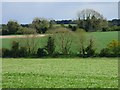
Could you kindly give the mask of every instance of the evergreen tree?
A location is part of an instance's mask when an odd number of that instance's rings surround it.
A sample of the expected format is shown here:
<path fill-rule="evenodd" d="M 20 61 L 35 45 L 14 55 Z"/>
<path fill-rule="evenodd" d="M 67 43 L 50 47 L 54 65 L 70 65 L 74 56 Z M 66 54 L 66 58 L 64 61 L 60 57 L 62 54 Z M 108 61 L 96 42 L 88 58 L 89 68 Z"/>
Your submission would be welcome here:
<path fill-rule="evenodd" d="M 53 38 L 49 36 L 48 39 L 46 49 L 49 55 L 52 55 L 54 53 L 55 49 L 54 38 Z"/>

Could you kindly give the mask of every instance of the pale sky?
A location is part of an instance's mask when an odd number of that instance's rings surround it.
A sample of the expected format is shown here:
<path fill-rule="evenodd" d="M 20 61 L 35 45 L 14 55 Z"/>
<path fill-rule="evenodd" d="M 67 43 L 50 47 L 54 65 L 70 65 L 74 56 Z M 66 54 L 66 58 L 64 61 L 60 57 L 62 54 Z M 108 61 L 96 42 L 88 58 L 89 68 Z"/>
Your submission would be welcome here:
<path fill-rule="evenodd" d="M 119 2 L 119 0 L 0 0 L 3 2 Z"/>
<path fill-rule="evenodd" d="M 87 9 L 93 9 L 97 11 L 103 15 L 106 18 L 110 20 L 113 19 L 118 18 L 118 0 L 104 0 L 105 1 L 107 2 L 103 2 L 100 0 L 102 2 L 95 2 L 93 2 L 97 0 L 85 0 L 82 2 L 84 0 L 79 0 L 80 2 L 77 0 L 73 2 L 67 2 L 69 0 L 64 0 L 65 2 L 35 2 L 39 0 L 34 0 L 34 2 L 30 2 L 31 1 L 27 2 L 29 0 L 26 0 L 26 2 L 20 2 L 23 0 L 15 0 L 19 2 L 14 2 L 14 0 L 10 0 L 13 2 L 8 2 L 8 0 L 4 0 L 4 2 L 2 2 L 2 23 L 6 23 L 10 20 L 16 20 L 20 23 L 31 23 L 33 19 L 33 18 L 38 17 L 43 17 L 49 19 L 53 19 L 57 20 L 62 19 L 76 19 L 77 15 L 77 14 L 80 10 Z M 59 1 L 61 0 L 56 0 Z M 108 2 L 106 1 L 110 1 Z M 88 1 L 90 2 L 87 2 Z"/>

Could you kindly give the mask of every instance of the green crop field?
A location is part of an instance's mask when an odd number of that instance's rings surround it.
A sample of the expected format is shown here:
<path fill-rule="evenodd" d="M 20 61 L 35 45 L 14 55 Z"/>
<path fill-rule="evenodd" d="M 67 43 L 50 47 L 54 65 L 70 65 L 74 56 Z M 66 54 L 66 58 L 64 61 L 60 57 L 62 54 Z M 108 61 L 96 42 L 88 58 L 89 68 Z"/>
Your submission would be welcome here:
<path fill-rule="evenodd" d="M 88 35 L 86 36 L 92 36 L 95 40 L 95 47 L 97 51 L 99 51 L 103 48 L 107 46 L 107 44 L 111 42 L 113 40 L 118 40 L 118 32 L 90 32 L 86 34 Z M 14 40 L 17 40 L 14 38 L 10 39 L 12 38 L 6 38 L 8 39 L 4 38 L 6 39 L 2 39 L 2 47 L 5 48 L 9 48 L 9 50 L 11 46 L 11 42 Z M 36 38 L 36 40 L 38 43 L 36 47 L 38 47 L 36 48 L 42 47 L 46 45 L 47 39 L 46 37 L 39 37 L 41 38 Z M 79 45 L 75 42 L 76 43 L 73 42 L 71 47 L 71 51 L 76 52 L 78 52 L 79 48 L 78 47 Z M 23 38 L 21 39 L 16 39 L 20 41 L 25 40 Z M 75 40 L 76 40 L 76 38 L 72 38 Z M 58 46 L 60 45 L 56 45 L 56 47 Z"/>
<path fill-rule="evenodd" d="M 118 59 L 116 58 L 85 58 L 63 59 L 38 59 L 26 59 L 22 58 L 16 59 L 10 58 L 8 59 L 3 59 L 2 62 L 2 67 L 3 71 L 2 86 L 4 88 L 117 88 L 118 86 Z"/>

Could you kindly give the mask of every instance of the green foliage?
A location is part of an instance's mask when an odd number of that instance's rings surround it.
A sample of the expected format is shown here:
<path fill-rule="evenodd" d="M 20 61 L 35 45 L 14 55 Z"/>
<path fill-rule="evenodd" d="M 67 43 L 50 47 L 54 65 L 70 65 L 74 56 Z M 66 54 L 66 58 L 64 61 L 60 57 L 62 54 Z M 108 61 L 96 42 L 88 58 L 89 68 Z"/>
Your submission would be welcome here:
<path fill-rule="evenodd" d="M 15 34 L 18 30 L 20 25 L 15 21 L 8 21 L 7 26 L 7 28 L 9 32 L 9 34 Z"/>
<path fill-rule="evenodd" d="M 120 56 L 120 41 L 116 41 L 114 40 L 110 42 L 107 47 L 110 49 L 112 55 L 116 56 Z"/>
<path fill-rule="evenodd" d="M 99 56 L 103 57 L 107 57 L 112 56 L 110 54 L 110 50 L 107 48 L 103 48 L 100 52 Z"/>
<path fill-rule="evenodd" d="M 105 30 L 108 31 L 120 31 L 120 26 L 111 26 L 113 27 L 109 27 Z"/>
<path fill-rule="evenodd" d="M 39 57 L 43 57 L 47 55 L 47 52 L 45 48 L 38 48 L 37 55 Z"/>
<path fill-rule="evenodd" d="M 0 34 L 4 35 L 8 35 L 9 33 L 7 25 L 3 24 L 2 27 L 2 33 Z"/>
<path fill-rule="evenodd" d="M 55 50 L 55 47 L 54 38 L 50 36 L 48 37 L 47 46 L 45 47 L 49 55 L 52 55 L 53 54 Z"/>
<path fill-rule="evenodd" d="M 22 27 L 23 26 L 19 27 L 19 30 L 15 33 L 18 34 L 35 34 L 36 32 L 36 30 L 32 28 Z"/>
<path fill-rule="evenodd" d="M 100 53 L 100 56 L 105 56 L 118 57 L 120 56 L 120 42 L 118 41 L 112 40 L 114 41 L 112 41 L 108 44 L 106 48 L 102 49 Z"/>
<path fill-rule="evenodd" d="M 82 28 L 86 30 L 87 31 L 95 31 L 99 30 L 100 31 L 104 28 L 108 27 L 108 23 L 106 19 L 104 19 L 102 15 L 99 15 L 101 14 L 96 11 L 89 9 L 85 10 L 84 10 L 79 13 L 77 23 L 78 28 Z M 81 17 L 82 16 L 84 17 Z"/>
<path fill-rule="evenodd" d="M 94 42 L 92 38 L 89 40 L 89 44 L 85 50 L 88 57 L 91 57 L 95 55 Z"/>
<path fill-rule="evenodd" d="M 85 54 L 85 49 L 86 37 L 87 39 L 86 33 L 84 29 L 78 29 L 75 31 L 77 38 L 75 38 L 79 40 L 77 42 L 78 46 L 76 47 L 79 47 L 79 52 L 80 56 L 84 56 Z"/>
<path fill-rule="evenodd" d="M 11 52 L 11 56 L 14 57 L 14 58 L 19 56 L 19 42 L 13 41 L 12 43 Z"/>
<path fill-rule="evenodd" d="M 27 57 L 28 55 L 27 48 L 25 47 L 20 47 L 19 52 L 19 57 Z"/>
<path fill-rule="evenodd" d="M 1 49 L 2 55 L 0 56 L 5 57 L 15 57 L 13 58 L 22 57 L 27 57 L 27 48 L 25 47 L 21 47 L 19 46 L 19 42 L 13 41 L 12 44 L 12 46 L 10 50 L 5 48 L 3 48 Z"/>
<path fill-rule="evenodd" d="M 0 50 L 0 57 L 10 57 L 11 55 L 11 53 L 9 49 L 3 48 L 1 49 Z"/>
<path fill-rule="evenodd" d="M 50 27 L 50 23 L 45 19 L 41 18 L 35 18 L 32 22 L 31 27 L 37 30 L 35 31 L 38 33 L 45 33 L 48 29 Z"/>
<path fill-rule="evenodd" d="M 49 24 L 50 22 L 49 28 L 53 28 L 56 23 L 55 20 L 50 20 Z"/>
<path fill-rule="evenodd" d="M 59 34 L 61 34 L 56 32 L 59 32 L 59 29 L 50 30 L 53 32 L 53 31 L 57 33 L 51 33 L 50 36 L 52 36 L 55 40 L 54 39 L 55 47 L 55 53 L 60 54 L 59 58 L 61 56 L 62 52 L 61 48 L 61 44 L 62 38 L 70 39 L 70 49 L 67 47 L 69 49 L 69 53 L 67 54 L 74 55 L 72 54 L 76 55 L 80 54 L 81 46 L 82 46 L 81 43 L 82 39 L 84 43 L 84 51 L 85 49 L 88 45 L 87 39 L 91 36 L 93 36 L 95 39 L 95 44 L 94 48 L 98 48 L 96 49 L 96 53 L 100 53 L 100 50 L 106 47 L 106 45 L 110 43 L 110 41 L 114 39 L 114 40 L 118 40 L 118 32 L 88 32 L 82 31 L 84 32 L 83 36 L 81 30 L 77 30 L 74 32 L 73 32 L 70 30 L 66 31 L 66 34 L 68 31 L 68 34 L 67 35 L 63 35 L 66 37 L 62 37 L 60 38 Z M 31 35 L 28 35 L 23 38 L 17 38 L 19 36 L 16 36 L 16 38 L 4 38 L 2 40 L 2 48 L 8 48 L 10 51 L 11 47 L 11 42 L 14 41 L 20 41 L 20 46 L 25 47 L 27 48 L 27 52 L 29 51 L 28 49 L 29 47 L 31 52 L 31 50 L 35 50 L 32 52 L 35 54 L 37 53 L 37 49 L 40 48 L 45 48 L 45 47 L 47 44 L 49 34 L 48 36 L 47 33 L 45 37 L 38 37 L 34 36 L 34 38 L 31 38 Z"/>
<path fill-rule="evenodd" d="M 76 31 L 77 29 L 77 27 L 75 26 L 73 26 L 69 24 L 68 27 L 69 28 L 73 31 Z"/>

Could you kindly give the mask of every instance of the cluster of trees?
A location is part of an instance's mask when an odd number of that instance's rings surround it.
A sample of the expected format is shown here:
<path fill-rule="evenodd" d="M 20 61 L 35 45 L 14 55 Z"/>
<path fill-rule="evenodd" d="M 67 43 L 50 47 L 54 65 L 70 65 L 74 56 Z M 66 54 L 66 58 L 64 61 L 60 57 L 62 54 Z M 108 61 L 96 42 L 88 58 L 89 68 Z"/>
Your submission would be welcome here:
<path fill-rule="evenodd" d="M 78 12 L 78 17 L 77 24 L 79 28 L 83 28 L 84 29 L 87 31 L 100 31 L 104 28 L 107 28 L 108 27 L 108 23 L 106 19 L 104 19 L 102 15 L 96 11 L 95 11 L 91 9 L 84 9 L 86 10 L 82 10 L 79 14 Z"/>
<path fill-rule="evenodd" d="M 61 27 L 62 28 L 57 28 L 53 31 L 49 31 L 49 33 L 52 33 L 48 36 L 45 37 L 47 37 L 46 44 L 45 42 L 44 46 L 40 47 L 37 48 L 38 42 L 36 39 L 36 35 L 35 33 L 32 37 L 28 35 L 27 34 L 24 40 L 26 41 L 24 41 L 22 40 L 23 43 L 20 42 L 22 41 L 13 41 L 12 44 L 11 49 L 4 49 L 6 48 L 1 49 L 2 51 L 2 57 L 15 57 L 13 58 L 20 57 L 64 57 L 62 56 L 69 57 L 77 57 L 75 56 L 84 57 L 94 57 L 98 56 L 105 57 L 111 56 L 110 57 L 116 56 L 120 56 L 120 42 L 116 41 L 112 41 L 107 47 L 102 49 L 100 53 L 97 53 L 96 50 L 95 45 L 95 41 L 93 37 L 89 37 L 89 40 L 86 36 L 86 32 L 82 29 L 78 29 L 74 32 L 69 30 L 69 29 Z M 78 50 L 78 52 L 74 53 L 72 47 L 73 47 L 73 43 L 77 43 L 75 44 Z M 75 38 L 77 39 L 72 39 Z M 88 42 L 87 44 L 85 43 Z"/>
<path fill-rule="evenodd" d="M 51 29 L 53 25 L 51 24 L 53 24 L 52 21 L 49 21 L 45 19 L 41 18 L 35 18 L 32 22 L 31 24 L 25 25 L 21 25 L 16 21 L 11 21 L 13 20 L 9 21 L 8 22 L 7 24 L 3 24 L 2 27 L 2 31 L 0 32 L 2 35 L 17 34 L 24 34 L 24 32 L 28 32 L 28 34 L 32 34 L 32 32 L 36 32 L 40 34 L 43 33 L 45 33 L 50 27 Z"/>

